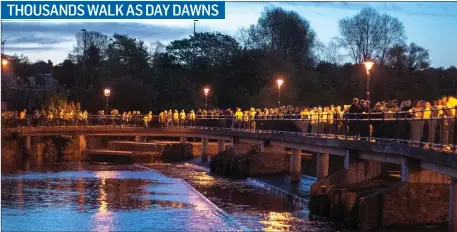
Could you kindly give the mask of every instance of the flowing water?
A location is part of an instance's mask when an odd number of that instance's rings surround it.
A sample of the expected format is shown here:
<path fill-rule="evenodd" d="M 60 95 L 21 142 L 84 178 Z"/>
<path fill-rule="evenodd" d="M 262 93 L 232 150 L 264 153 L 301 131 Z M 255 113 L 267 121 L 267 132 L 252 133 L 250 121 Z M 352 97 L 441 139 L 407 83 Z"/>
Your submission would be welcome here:
<path fill-rule="evenodd" d="M 299 206 L 249 181 L 238 181 L 210 175 L 204 170 L 187 165 L 153 164 L 143 166 L 139 165 L 115 165 L 104 163 L 95 164 L 81 163 L 55 163 L 36 168 L 2 173 L 2 231 L 221 231 L 283 230 L 298 231 L 336 231 L 336 227 L 329 223 L 309 220 L 307 207 Z"/>

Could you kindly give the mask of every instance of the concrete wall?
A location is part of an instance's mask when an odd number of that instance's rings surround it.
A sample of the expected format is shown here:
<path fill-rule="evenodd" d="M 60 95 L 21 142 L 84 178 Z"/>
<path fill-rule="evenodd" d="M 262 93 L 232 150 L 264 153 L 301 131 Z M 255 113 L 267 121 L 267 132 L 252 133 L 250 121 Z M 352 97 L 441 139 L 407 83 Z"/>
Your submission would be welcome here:
<path fill-rule="evenodd" d="M 87 149 L 99 149 L 106 148 L 107 146 L 107 139 L 101 136 L 85 136 L 86 138 Z"/>
<path fill-rule="evenodd" d="M 445 184 L 419 183 L 398 183 L 388 188 L 360 198 L 359 208 L 360 228 L 364 230 L 369 230 L 382 227 L 407 226 L 430 224 L 434 224 L 444 222 L 448 220 L 449 189 L 449 185 Z"/>
<path fill-rule="evenodd" d="M 448 184 L 415 183 L 403 183 L 389 189 L 382 194 L 383 209 L 382 214 L 382 226 L 400 225 L 419 224 L 424 224 L 448 221 L 449 188 Z"/>
<path fill-rule="evenodd" d="M 200 156 L 201 154 L 201 142 L 190 142 L 190 143 L 192 146 L 192 152 L 193 156 Z M 208 155 L 211 156 L 216 155 L 218 152 L 218 146 L 217 142 L 209 142 L 208 145 Z M 225 150 L 229 148 L 230 146 L 230 144 L 229 143 L 225 143 Z"/>
<path fill-rule="evenodd" d="M 250 176 L 262 175 L 269 174 L 288 173 L 290 168 L 290 155 L 285 154 L 265 153 L 258 153 L 254 154 L 248 158 L 247 169 L 247 175 Z"/>
<path fill-rule="evenodd" d="M 346 170 L 342 170 L 338 171 L 326 178 L 313 184 L 310 191 L 311 195 L 326 194 L 322 190 L 321 186 L 326 186 L 325 191 L 330 190 L 332 186 L 339 185 L 346 185 L 359 183 L 368 180 L 379 177 L 381 173 L 381 169 L 380 162 L 374 161 L 361 160 L 350 165 L 350 167 Z"/>
<path fill-rule="evenodd" d="M 129 141 L 109 141 L 107 147 L 107 148 L 111 150 L 132 151 L 156 152 L 161 152 L 167 144 L 179 144 L 179 141 L 158 141 L 154 140 L 146 143 Z M 191 144 L 191 151 L 193 156 L 201 156 L 201 142 L 191 142 L 186 144 Z M 210 142 L 208 145 L 208 151 L 210 156 L 217 154 L 218 148 L 218 144 L 214 142 Z M 226 143 L 225 145 L 227 149 L 230 144 Z"/>

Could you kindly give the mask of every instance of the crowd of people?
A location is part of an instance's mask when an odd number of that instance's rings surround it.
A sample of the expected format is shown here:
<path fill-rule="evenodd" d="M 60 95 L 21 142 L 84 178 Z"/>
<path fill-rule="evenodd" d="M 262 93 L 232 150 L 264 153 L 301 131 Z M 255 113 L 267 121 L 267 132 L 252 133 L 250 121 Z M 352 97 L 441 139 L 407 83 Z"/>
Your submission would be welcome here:
<path fill-rule="evenodd" d="M 2 111 L 2 124 L 5 126 L 48 126 L 57 126 L 80 125 L 88 125 L 88 120 L 89 114 L 87 110 L 81 110 L 79 103 L 77 104 L 66 104 L 62 107 L 60 106 L 55 108 L 48 107 L 48 109 L 44 108 L 41 110 L 34 110 L 31 115 L 27 115 L 27 110 L 17 111 Z"/>
<path fill-rule="evenodd" d="M 259 109 L 251 108 L 245 111 L 238 107 L 233 112 L 231 108 L 225 109 L 202 109 L 186 111 L 182 110 L 164 110 L 154 117 L 152 111 L 143 114 L 139 111 L 127 111 L 120 114 L 117 109 L 112 109 L 109 114 L 102 110 L 91 116 L 86 110 L 81 110 L 79 103 L 65 103 L 57 107 L 50 107 L 33 111 L 32 115 L 27 115 L 27 111 L 2 111 L 2 122 L 7 125 L 16 123 L 18 125 L 52 125 L 59 126 L 95 124 L 89 120 L 95 120 L 98 125 L 130 125 L 150 127 L 152 122 L 156 120 L 157 125 L 164 127 L 171 127 L 196 126 L 196 119 L 217 119 L 221 122 L 220 126 L 242 129 L 267 129 L 268 125 L 265 121 L 274 120 L 295 120 L 294 124 L 304 133 L 318 136 L 322 135 L 345 136 L 363 139 L 373 139 L 384 138 L 425 143 L 438 143 L 451 144 L 455 143 L 457 130 L 456 113 L 457 99 L 453 97 L 443 97 L 434 101 L 402 101 L 399 105 L 397 100 L 376 103 L 372 106 L 371 102 L 354 98 L 352 104 L 339 106 L 332 105 L 328 106 L 301 107 L 287 106 Z"/>

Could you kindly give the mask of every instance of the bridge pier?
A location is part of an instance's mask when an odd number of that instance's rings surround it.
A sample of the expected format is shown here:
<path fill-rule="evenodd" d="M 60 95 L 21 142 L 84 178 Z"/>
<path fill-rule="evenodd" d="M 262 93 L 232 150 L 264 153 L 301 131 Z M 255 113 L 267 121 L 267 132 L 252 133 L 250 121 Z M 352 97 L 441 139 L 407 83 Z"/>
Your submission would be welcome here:
<path fill-rule="evenodd" d="M 449 183 L 449 179 L 447 176 L 431 171 L 422 169 L 419 160 L 417 160 L 405 157 L 401 157 L 401 181 L 404 182 L 427 183 Z"/>
<path fill-rule="evenodd" d="M 24 152 L 27 155 L 29 155 L 31 151 L 31 136 L 25 136 Z"/>
<path fill-rule="evenodd" d="M 85 151 L 87 146 L 86 141 L 85 135 L 79 135 L 77 138 L 79 152 L 79 156 L 80 155 Z"/>
<path fill-rule="evenodd" d="M 359 161 L 360 160 L 358 154 L 359 153 L 355 150 L 352 150 L 346 149 L 344 157 L 344 169 L 349 169 L 350 165 L 354 163 Z"/>
<path fill-rule="evenodd" d="M 317 160 L 317 172 L 316 177 L 319 179 L 321 179 L 327 176 L 328 176 L 329 160 L 329 154 L 323 153 L 318 153 Z"/>
<path fill-rule="evenodd" d="M 449 220 L 448 231 L 457 231 L 457 178 L 451 178 L 450 188 L 449 203 Z"/>
<path fill-rule="evenodd" d="M 209 139 L 207 138 L 202 138 L 201 152 L 202 160 L 203 161 L 207 161 L 208 159 L 208 145 Z"/>
<path fill-rule="evenodd" d="M 225 150 L 225 141 L 220 139 L 219 141 L 218 139 L 218 153 L 224 152 Z"/>
<path fill-rule="evenodd" d="M 290 182 L 292 183 L 296 183 L 300 181 L 301 162 L 301 150 L 294 148 L 292 151 L 290 162 Z"/>
<path fill-rule="evenodd" d="M 265 140 L 264 142 L 263 140 L 261 141 L 259 147 L 260 145 L 260 152 L 262 152 L 263 153 L 265 148 L 264 147 Z"/>
<path fill-rule="evenodd" d="M 187 141 L 187 137 L 180 137 L 180 143 L 186 143 Z"/>
<path fill-rule="evenodd" d="M 135 142 L 144 142 L 145 141 L 145 137 L 143 136 L 135 136 Z"/>

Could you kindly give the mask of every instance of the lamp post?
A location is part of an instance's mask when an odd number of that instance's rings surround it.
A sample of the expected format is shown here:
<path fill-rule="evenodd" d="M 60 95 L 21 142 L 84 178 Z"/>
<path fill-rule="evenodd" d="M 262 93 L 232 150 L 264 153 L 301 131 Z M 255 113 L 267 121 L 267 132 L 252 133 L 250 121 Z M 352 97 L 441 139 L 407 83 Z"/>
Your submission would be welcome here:
<path fill-rule="evenodd" d="M 281 85 L 282 85 L 284 81 L 280 78 L 281 79 L 279 79 L 276 81 L 278 86 L 278 107 L 281 107 L 280 99 L 281 95 L 280 92 L 281 94 Z"/>
<path fill-rule="evenodd" d="M 110 89 L 106 88 L 104 90 L 104 94 L 106 97 L 106 110 L 108 114 L 108 108 L 109 110 L 108 105 L 108 101 L 110 94 Z"/>
<path fill-rule="evenodd" d="M 196 31 L 196 23 L 200 20 L 194 20 L 194 29 L 193 34 L 195 37 Z"/>
<path fill-rule="evenodd" d="M 1 43 L 1 53 L 3 56 L 4 52 L 4 51 L 6 40 L 2 40 Z"/>
<path fill-rule="evenodd" d="M 205 101 L 205 108 L 207 108 L 207 97 L 209 92 L 209 88 L 207 86 L 205 89 L 204 87 Z"/>
<path fill-rule="evenodd" d="M 367 87 L 366 85 L 367 91 L 366 100 L 369 101 L 370 101 L 370 71 L 373 65 L 374 65 L 374 61 L 369 58 L 365 60 L 364 64 L 366 69 L 367 77 Z"/>

